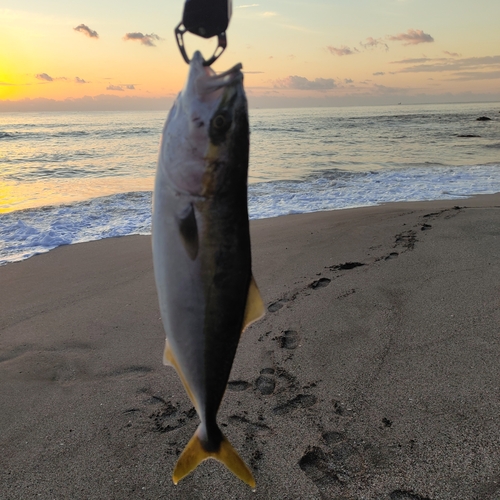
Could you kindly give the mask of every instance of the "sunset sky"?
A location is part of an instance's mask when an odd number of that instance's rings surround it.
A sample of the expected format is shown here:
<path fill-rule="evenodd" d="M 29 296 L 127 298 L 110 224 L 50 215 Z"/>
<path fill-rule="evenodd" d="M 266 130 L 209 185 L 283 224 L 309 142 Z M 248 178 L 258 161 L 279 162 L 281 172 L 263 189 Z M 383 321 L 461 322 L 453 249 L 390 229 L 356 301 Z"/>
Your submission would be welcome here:
<path fill-rule="evenodd" d="M 226 52 L 214 66 L 215 71 L 223 71 L 239 61 L 243 63 L 247 93 L 251 106 L 270 107 L 319 106 L 500 100 L 500 0 L 494 0 L 322 0 L 234 0 Z M 74 0 L 2 0 L 0 10 L 0 111 L 49 109 L 167 109 L 182 86 L 188 69 L 176 46 L 173 30 L 181 19 L 184 0 Z M 185 39 L 188 50 L 201 49 L 207 58 L 217 43 L 190 36 Z"/>

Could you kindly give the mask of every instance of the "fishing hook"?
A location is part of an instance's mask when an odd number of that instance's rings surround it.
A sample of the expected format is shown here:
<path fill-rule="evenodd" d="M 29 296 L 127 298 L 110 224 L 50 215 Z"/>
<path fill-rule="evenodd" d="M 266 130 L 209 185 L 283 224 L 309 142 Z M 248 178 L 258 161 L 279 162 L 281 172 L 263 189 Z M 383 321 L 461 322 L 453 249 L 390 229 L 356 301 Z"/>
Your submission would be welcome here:
<path fill-rule="evenodd" d="M 223 32 L 218 35 L 218 45 L 215 50 L 211 58 L 203 61 L 203 66 L 211 66 L 222 54 L 227 46 L 227 39 L 226 34 L 227 33 Z M 184 43 L 183 36 L 188 30 L 183 26 L 182 20 L 175 29 L 175 34 L 177 43 L 182 56 L 186 63 L 190 65 L 190 60 L 187 54 Z M 221 49 L 219 53 L 217 53 L 219 49 Z"/>
<path fill-rule="evenodd" d="M 203 66 L 210 66 L 217 60 L 227 47 L 226 30 L 228 26 L 232 11 L 232 0 L 185 0 L 183 15 L 181 21 L 174 30 L 177 43 L 180 51 L 185 61 L 189 64 L 190 60 L 186 52 L 183 36 L 187 31 L 194 34 L 208 39 L 217 36 L 218 40 L 218 44 L 211 58 L 203 62 Z"/>

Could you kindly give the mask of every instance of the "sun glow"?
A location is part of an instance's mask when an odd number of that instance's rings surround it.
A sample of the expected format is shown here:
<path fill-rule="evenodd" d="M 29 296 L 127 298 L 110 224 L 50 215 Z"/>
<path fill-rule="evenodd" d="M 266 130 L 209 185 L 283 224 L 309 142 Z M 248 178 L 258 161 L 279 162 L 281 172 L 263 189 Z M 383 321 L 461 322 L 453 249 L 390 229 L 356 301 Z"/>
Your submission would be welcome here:
<path fill-rule="evenodd" d="M 500 64 L 500 33 L 495 23 L 500 13 L 500 3 L 496 0 L 485 0 L 485 8 L 469 11 L 464 0 L 437 2 L 433 17 L 412 2 L 392 2 L 388 12 L 382 13 L 376 0 L 365 0 L 365 9 L 329 2 L 293 2 L 284 9 L 282 1 L 270 0 L 264 7 L 260 3 L 236 6 L 228 32 L 228 50 L 213 68 L 221 72 L 237 62 L 243 62 L 247 92 L 251 106 L 282 107 L 301 105 L 327 106 L 333 103 L 369 104 L 417 100 L 428 102 L 429 97 L 442 96 L 444 102 L 465 100 L 495 100 L 499 98 Z M 24 1 L 25 9 L 20 11 L 17 0 L 3 0 L 6 8 L 0 9 L 0 46 L 6 48 L 0 55 L 0 110 L 13 110 L 14 102 L 31 99 L 23 109 L 58 109 L 61 100 L 75 101 L 74 109 L 84 109 L 97 100 L 118 103 L 143 109 L 154 109 L 154 100 L 160 99 L 162 108 L 182 87 L 187 70 L 174 41 L 173 28 L 180 20 L 182 0 L 151 0 L 147 12 L 136 2 L 122 2 L 118 18 L 112 5 L 101 0 L 86 0 L 84 8 L 76 8 L 61 0 L 46 2 Z M 215 41 L 187 35 L 186 44 L 189 55 L 197 48 L 207 55 L 213 53 Z M 451 4 L 454 15 L 449 18 Z"/>

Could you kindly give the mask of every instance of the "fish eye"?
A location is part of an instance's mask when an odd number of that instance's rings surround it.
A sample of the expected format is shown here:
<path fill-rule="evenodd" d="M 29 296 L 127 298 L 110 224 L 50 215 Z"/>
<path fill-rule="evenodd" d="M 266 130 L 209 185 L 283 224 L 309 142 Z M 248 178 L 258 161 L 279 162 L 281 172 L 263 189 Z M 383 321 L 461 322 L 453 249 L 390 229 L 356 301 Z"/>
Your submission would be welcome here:
<path fill-rule="evenodd" d="M 232 117 L 228 111 L 224 110 L 220 110 L 213 117 L 210 122 L 209 135 L 211 140 L 213 144 L 219 144 L 225 140 L 227 131 L 230 129 L 232 122 Z"/>
<path fill-rule="evenodd" d="M 224 115 L 220 114 L 215 117 L 213 121 L 213 126 L 217 129 L 221 129 L 225 127 L 226 123 L 226 118 Z"/>

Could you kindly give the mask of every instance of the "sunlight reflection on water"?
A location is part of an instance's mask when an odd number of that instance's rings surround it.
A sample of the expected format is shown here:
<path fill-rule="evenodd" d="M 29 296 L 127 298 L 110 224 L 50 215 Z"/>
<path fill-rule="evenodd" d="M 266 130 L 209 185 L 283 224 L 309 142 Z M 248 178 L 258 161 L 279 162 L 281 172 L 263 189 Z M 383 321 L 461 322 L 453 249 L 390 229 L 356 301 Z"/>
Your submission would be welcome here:
<path fill-rule="evenodd" d="M 154 177 L 144 178 L 103 177 L 105 178 L 56 179 L 49 181 L 27 182 L 0 182 L 0 213 L 7 213 L 13 211 L 52 205 L 67 204 L 110 195 L 127 192 L 152 191 L 154 181 Z"/>

